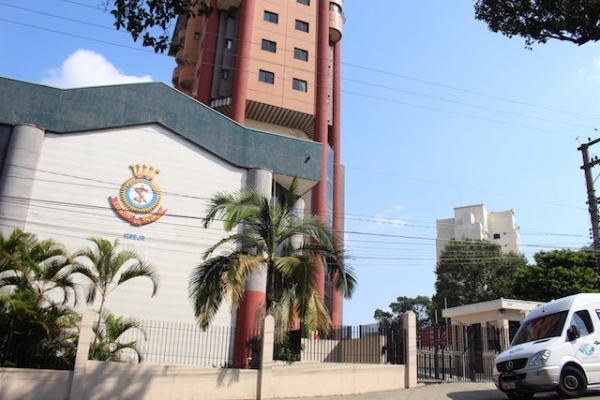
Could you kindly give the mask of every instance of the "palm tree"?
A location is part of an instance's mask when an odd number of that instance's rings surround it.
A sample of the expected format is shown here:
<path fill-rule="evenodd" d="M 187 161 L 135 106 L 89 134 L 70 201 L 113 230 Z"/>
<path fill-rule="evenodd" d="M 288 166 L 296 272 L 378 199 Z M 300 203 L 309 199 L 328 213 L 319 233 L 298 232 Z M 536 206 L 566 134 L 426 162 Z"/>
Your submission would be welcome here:
<path fill-rule="evenodd" d="M 66 304 L 72 300 L 77 304 L 77 285 L 73 278 L 73 261 L 63 246 L 50 239 L 40 242 L 35 234 L 14 230 L 7 238 L 0 234 L 0 288 L 6 288 L 5 293 L 19 291 L 29 291 L 35 294 L 36 301 L 40 303 L 45 302 L 46 305 L 56 303 L 60 297 L 49 295 L 58 291 L 62 291 L 62 304 Z"/>
<path fill-rule="evenodd" d="M 19 272 L 26 270 L 26 261 L 30 250 L 37 240 L 34 234 L 28 233 L 15 229 L 9 236 L 0 235 L 0 287 L 7 285 L 6 279 L 14 276 Z"/>
<path fill-rule="evenodd" d="M 74 283 L 71 259 L 63 247 L 52 240 L 38 241 L 36 235 L 15 229 L 9 236 L 0 235 L 0 365 L 9 365 L 27 367 L 67 369 L 71 367 L 74 359 L 76 338 L 74 338 L 76 314 L 65 304 L 76 298 L 76 284 Z M 62 298 L 49 294 L 58 290 L 62 291 Z"/>
<path fill-rule="evenodd" d="M 296 317 L 301 319 L 308 331 L 318 330 L 324 333 L 329 332 L 331 320 L 323 301 L 316 290 L 316 286 L 321 262 L 336 289 L 347 297 L 351 297 L 356 281 L 353 271 L 344 265 L 342 254 L 337 248 L 332 232 L 314 216 L 299 218 L 295 216 L 297 179 L 294 179 L 285 202 L 279 202 L 277 198 L 270 199 L 254 188 L 245 188 L 233 194 L 219 193 L 210 200 L 206 215 L 203 219 L 203 225 L 206 229 L 216 218 L 224 219 L 224 228 L 228 233 L 244 223 L 244 229 L 223 238 L 203 254 L 204 261 L 193 270 L 189 282 L 188 290 L 193 303 L 196 318 L 201 328 L 208 328 L 226 295 L 233 306 L 243 295 L 246 280 L 251 272 L 266 270 L 267 276 L 266 299 L 266 312 L 273 313 L 277 309 L 282 323 L 292 327 Z M 222 255 L 212 257 L 214 250 L 225 244 L 234 244 L 236 249 Z M 301 238 L 300 243 L 292 238 Z"/>
<path fill-rule="evenodd" d="M 144 277 L 150 279 L 152 283 L 152 297 L 157 293 L 159 286 L 159 278 L 157 273 L 151 265 L 141 261 L 141 257 L 133 250 L 116 250 L 119 244 L 118 240 L 111 242 L 103 238 L 93 237 L 89 239 L 96 246 L 78 251 L 74 254 L 74 259 L 84 259 L 84 262 L 79 262 L 74 271 L 87 277 L 91 282 L 87 297 L 88 304 L 94 304 L 96 296 L 100 295 L 100 305 L 97 313 L 102 317 L 107 296 L 120 285 L 135 278 Z M 94 355 L 98 338 L 96 335 L 92 348 L 92 358 Z M 97 328 L 101 322 L 99 318 Z"/>
<path fill-rule="evenodd" d="M 128 352 L 133 354 L 140 364 L 143 358 L 139 347 L 137 341 L 124 342 L 120 340 L 125 333 L 133 329 L 138 330 L 146 341 L 147 340 L 145 331 L 141 327 L 139 322 L 132 318 L 117 317 L 105 310 L 101 316 L 102 323 L 97 324 L 93 330 L 97 344 L 94 354 L 90 348 L 90 358 L 102 361 L 120 362 Z"/>

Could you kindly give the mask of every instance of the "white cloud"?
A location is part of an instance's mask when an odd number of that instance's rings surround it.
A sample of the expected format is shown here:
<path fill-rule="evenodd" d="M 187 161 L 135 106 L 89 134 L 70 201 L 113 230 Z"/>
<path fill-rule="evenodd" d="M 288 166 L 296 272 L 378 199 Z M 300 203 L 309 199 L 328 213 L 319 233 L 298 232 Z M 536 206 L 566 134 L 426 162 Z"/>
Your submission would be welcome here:
<path fill-rule="evenodd" d="M 579 78 L 589 81 L 600 82 L 600 57 L 596 57 L 592 62 L 589 67 L 580 67 L 578 70 L 578 74 Z"/>
<path fill-rule="evenodd" d="M 379 214 L 375 216 L 375 220 L 376 224 L 380 227 L 388 226 L 401 227 L 405 225 L 406 221 L 397 217 L 403 210 L 404 206 L 396 204 L 394 204 L 391 209 L 384 210 L 383 214 Z"/>
<path fill-rule="evenodd" d="M 147 75 L 140 77 L 126 75 L 100 54 L 94 52 L 89 50 L 79 49 L 67 57 L 60 68 L 53 69 L 46 71 L 48 76 L 42 80 L 42 84 L 63 88 L 94 86 L 129 83 L 146 82 L 152 81 L 151 76 Z"/>

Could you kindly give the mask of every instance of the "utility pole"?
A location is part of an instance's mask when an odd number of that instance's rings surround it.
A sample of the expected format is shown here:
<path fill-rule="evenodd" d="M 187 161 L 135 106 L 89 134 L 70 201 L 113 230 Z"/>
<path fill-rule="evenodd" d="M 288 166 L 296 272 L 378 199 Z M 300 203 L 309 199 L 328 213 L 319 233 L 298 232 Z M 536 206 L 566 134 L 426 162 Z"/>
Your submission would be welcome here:
<path fill-rule="evenodd" d="M 594 181 L 592 173 L 592 167 L 600 163 L 600 161 L 596 156 L 594 160 L 590 159 L 588 150 L 589 146 L 593 145 L 600 142 L 600 138 L 581 145 L 578 149 L 582 152 L 583 160 L 583 166 L 580 168 L 584 170 L 585 174 L 588 196 L 588 204 L 592 227 L 593 249 L 595 256 L 596 271 L 600 277 L 600 217 L 598 211 L 598 199 L 595 194 L 594 185 Z"/>

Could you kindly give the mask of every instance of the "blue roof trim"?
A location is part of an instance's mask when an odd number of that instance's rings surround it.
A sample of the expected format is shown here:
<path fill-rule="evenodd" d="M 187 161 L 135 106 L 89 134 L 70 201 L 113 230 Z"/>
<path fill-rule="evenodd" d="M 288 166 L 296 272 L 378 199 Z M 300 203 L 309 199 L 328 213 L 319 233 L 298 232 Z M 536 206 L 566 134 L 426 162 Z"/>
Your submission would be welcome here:
<path fill-rule="evenodd" d="M 156 82 L 71 89 L 61 89 L 0 77 L 0 94 L 3 99 L 3 105 L 0 109 L 0 124 L 13 125 L 19 123 L 28 123 L 38 125 L 53 133 L 66 133 L 106 129 L 155 123 L 162 125 L 210 152 L 237 166 L 245 168 L 266 168 L 277 174 L 293 176 L 316 182 L 320 180 L 321 158 L 321 143 L 249 129 L 163 83 Z M 304 162 L 310 155 L 310 162 Z"/>

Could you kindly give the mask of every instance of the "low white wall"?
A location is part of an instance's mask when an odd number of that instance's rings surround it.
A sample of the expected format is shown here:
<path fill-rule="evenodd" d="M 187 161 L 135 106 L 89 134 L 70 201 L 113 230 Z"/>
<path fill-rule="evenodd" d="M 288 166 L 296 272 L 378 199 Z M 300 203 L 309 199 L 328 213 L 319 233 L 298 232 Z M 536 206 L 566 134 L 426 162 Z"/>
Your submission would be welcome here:
<path fill-rule="evenodd" d="M 203 400 L 252 399 L 256 399 L 256 392 L 257 370 L 202 368 L 162 365 L 117 363 L 111 362 L 88 361 L 87 372 L 83 399 L 88 400 L 122 399 L 133 400 L 153 400 L 186 399 Z"/>
<path fill-rule="evenodd" d="M 41 399 L 48 400 L 60 400 L 69 399 L 72 375 L 72 371 L 45 370 L 35 369 L 0 368 L 0 399 L 37 400 Z"/>
<path fill-rule="evenodd" d="M 273 367 L 271 398 L 289 398 L 327 396 L 362 394 L 371 392 L 392 390 L 405 388 L 405 369 L 403 365 L 350 364 L 338 363 L 303 362 L 289 364 L 277 361 Z"/>
<path fill-rule="evenodd" d="M 172 400 L 215 400 L 256 399 L 257 379 L 258 370 L 200 368 L 176 366 L 88 361 L 83 399 L 88 400 Z M 277 361 L 273 366 L 270 393 L 263 393 L 262 398 L 293 398 L 317 396 L 347 395 L 405 388 L 404 365 L 343 364 L 337 363 L 302 362 L 289 364 Z M 64 400 L 70 398 L 71 371 L 60 371 L 2 368 L 0 372 L 0 399 L 39 400 Z"/>

